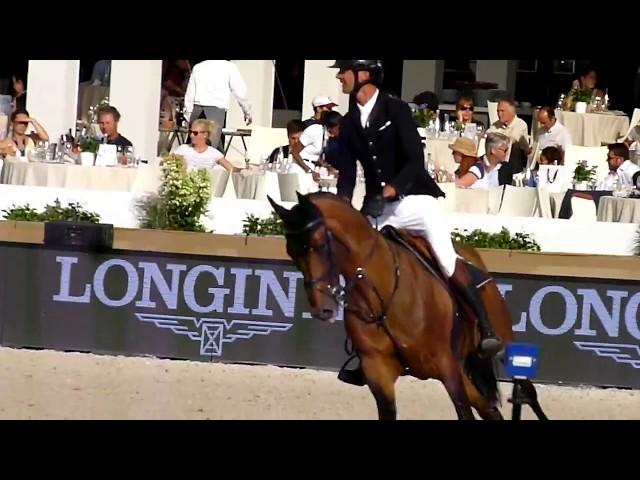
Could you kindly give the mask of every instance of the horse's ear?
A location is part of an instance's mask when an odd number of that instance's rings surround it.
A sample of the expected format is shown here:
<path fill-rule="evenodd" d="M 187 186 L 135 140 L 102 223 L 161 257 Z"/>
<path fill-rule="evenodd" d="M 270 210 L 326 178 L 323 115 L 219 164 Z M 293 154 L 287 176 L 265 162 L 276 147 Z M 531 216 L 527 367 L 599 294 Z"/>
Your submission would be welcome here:
<path fill-rule="evenodd" d="M 269 196 L 267 195 L 268 200 L 276 213 L 284 223 L 289 218 L 290 210 L 280 205 L 276 202 Z"/>
<path fill-rule="evenodd" d="M 307 202 L 308 200 L 307 196 L 302 194 L 298 191 L 296 189 L 296 194 L 298 199 L 298 203 L 303 204 Z"/>

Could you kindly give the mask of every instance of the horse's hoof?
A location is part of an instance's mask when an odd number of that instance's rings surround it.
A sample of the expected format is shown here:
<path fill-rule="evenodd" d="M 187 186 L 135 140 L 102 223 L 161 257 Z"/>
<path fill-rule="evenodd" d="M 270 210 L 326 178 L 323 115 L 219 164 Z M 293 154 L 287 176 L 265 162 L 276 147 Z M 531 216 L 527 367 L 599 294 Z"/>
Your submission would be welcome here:
<path fill-rule="evenodd" d="M 360 368 L 352 370 L 342 369 L 338 375 L 338 379 L 348 384 L 359 386 L 363 386 L 366 384 L 363 372 Z"/>
<path fill-rule="evenodd" d="M 489 337 L 482 340 L 480 346 L 481 351 L 484 355 L 489 356 L 493 356 L 497 354 L 501 351 L 503 347 L 502 343 L 499 338 L 493 337 Z"/>

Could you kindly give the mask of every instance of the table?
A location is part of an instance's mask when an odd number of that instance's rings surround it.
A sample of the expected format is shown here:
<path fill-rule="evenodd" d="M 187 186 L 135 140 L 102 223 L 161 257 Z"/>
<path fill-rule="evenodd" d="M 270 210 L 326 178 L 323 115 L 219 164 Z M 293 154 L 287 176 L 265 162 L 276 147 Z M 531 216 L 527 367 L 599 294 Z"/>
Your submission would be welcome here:
<path fill-rule="evenodd" d="M 285 173 L 281 173 L 269 171 L 249 170 L 245 170 L 231 174 L 233 184 L 235 192 L 236 198 L 240 199 L 263 200 L 267 200 L 267 195 L 276 201 L 280 201 L 282 196 L 281 193 L 283 190 L 289 192 L 284 200 L 289 201 L 295 201 L 295 195 L 290 194 L 292 190 L 304 194 L 318 190 L 318 185 L 312 178 L 311 174 Z"/>
<path fill-rule="evenodd" d="M 558 119 L 569 131 L 573 145 L 584 146 L 602 146 L 602 143 L 612 143 L 616 142 L 618 138 L 626 134 L 630 125 L 629 117 L 603 113 L 589 113 L 583 114 L 559 110 L 556 110 L 556 115 Z"/>
<path fill-rule="evenodd" d="M 247 152 L 247 146 L 245 141 L 245 137 L 251 136 L 252 132 L 248 129 L 232 129 L 222 128 L 222 134 L 225 138 L 226 145 L 223 152 L 224 156 L 226 157 L 232 141 L 236 137 L 240 137 L 242 141 L 244 147 L 245 153 L 245 157 Z M 230 137 L 227 143 L 226 141 L 226 137 Z"/>
<path fill-rule="evenodd" d="M 48 187 L 103 191 L 138 192 L 157 191 L 160 184 L 161 171 L 159 167 L 142 164 L 136 168 L 118 167 L 85 166 L 66 164 L 55 164 L 31 162 L 24 162 L 8 158 L 4 163 L 0 177 L 0 183 L 14 185 Z"/>
<path fill-rule="evenodd" d="M 187 142 L 188 137 L 189 133 L 188 129 L 179 127 L 177 128 L 165 128 L 159 127 L 159 133 L 162 134 L 167 135 L 168 138 L 167 149 L 170 152 L 175 141 L 178 140 L 178 146 Z"/>
<path fill-rule="evenodd" d="M 640 223 L 640 199 L 634 198 L 625 198 L 609 196 L 601 198 L 597 211 L 597 220 L 601 222 L 636 223 Z"/>

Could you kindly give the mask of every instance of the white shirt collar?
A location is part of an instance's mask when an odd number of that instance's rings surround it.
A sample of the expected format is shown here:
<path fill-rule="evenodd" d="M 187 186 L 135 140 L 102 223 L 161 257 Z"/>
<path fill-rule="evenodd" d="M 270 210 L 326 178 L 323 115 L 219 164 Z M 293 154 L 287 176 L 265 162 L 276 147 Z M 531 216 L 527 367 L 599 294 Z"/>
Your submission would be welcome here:
<path fill-rule="evenodd" d="M 376 88 L 375 92 L 369 100 L 363 105 L 357 104 L 360 114 L 361 124 L 364 129 L 368 123 L 369 118 L 375 104 L 379 95 L 379 89 Z"/>

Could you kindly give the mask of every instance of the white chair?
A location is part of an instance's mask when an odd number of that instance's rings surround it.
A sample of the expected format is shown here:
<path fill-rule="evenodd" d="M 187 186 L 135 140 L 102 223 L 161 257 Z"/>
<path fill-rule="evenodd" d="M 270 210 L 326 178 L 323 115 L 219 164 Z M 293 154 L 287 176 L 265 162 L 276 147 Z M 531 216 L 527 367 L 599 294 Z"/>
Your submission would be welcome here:
<path fill-rule="evenodd" d="M 600 181 L 608 175 L 609 169 L 606 159 L 607 159 L 608 147 L 589 147 L 572 145 L 567 147 L 564 159 L 564 165 L 572 172 L 574 171 L 577 164 L 582 160 L 586 160 L 588 166 L 597 166 L 596 175 L 597 181 Z"/>
<path fill-rule="evenodd" d="M 292 173 L 293 174 L 285 173 L 278 173 L 278 180 L 280 192 L 280 196 L 282 201 L 293 202 L 298 202 L 297 193 L 295 193 L 299 191 L 300 187 L 299 177 L 298 174 Z"/>
<path fill-rule="evenodd" d="M 503 199 L 505 189 L 504 185 L 496 187 L 489 188 L 488 207 L 488 214 L 495 215 L 499 213 Z"/>
<path fill-rule="evenodd" d="M 498 215 L 503 216 L 510 216 L 529 217 L 536 216 L 538 208 L 538 195 L 536 189 L 528 187 L 515 187 L 510 185 L 506 185 L 502 201 Z"/>
<path fill-rule="evenodd" d="M 287 132 L 285 128 L 272 128 L 253 126 L 251 136 L 246 139 L 247 143 L 247 157 L 251 163 L 256 164 L 262 163 L 263 160 L 268 157 L 275 148 L 288 144 Z"/>
<path fill-rule="evenodd" d="M 597 210 L 595 204 L 596 203 L 592 200 L 573 196 L 571 200 L 572 213 L 571 220 L 582 221 L 597 221 Z"/>
<path fill-rule="evenodd" d="M 554 218 L 551 206 L 551 198 L 549 190 L 546 188 L 537 188 L 538 202 L 538 212 L 542 218 Z"/>
<path fill-rule="evenodd" d="M 623 142 L 630 134 L 633 129 L 639 124 L 640 120 L 640 108 L 635 108 L 631 119 L 629 128 L 625 135 L 618 139 L 618 142 Z"/>
<path fill-rule="evenodd" d="M 489 118 L 490 126 L 494 123 L 498 121 L 498 115 L 497 111 L 498 107 L 498 102 L 487 101 L 488 114 Z"/>
<path fill-rule="evenodd" d="M 210 176 L 211 194 L 212 198 L 218 198 L 223 196 L 225 192 L 230 175 L 229 171 L 223 168 L 213 168 L 210 172 Z"/>

